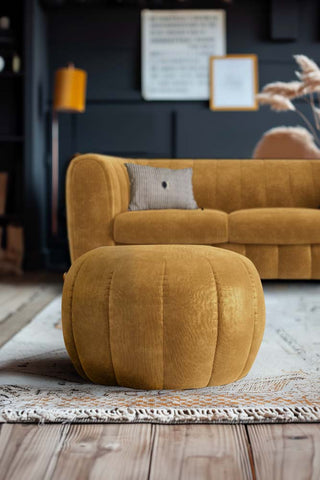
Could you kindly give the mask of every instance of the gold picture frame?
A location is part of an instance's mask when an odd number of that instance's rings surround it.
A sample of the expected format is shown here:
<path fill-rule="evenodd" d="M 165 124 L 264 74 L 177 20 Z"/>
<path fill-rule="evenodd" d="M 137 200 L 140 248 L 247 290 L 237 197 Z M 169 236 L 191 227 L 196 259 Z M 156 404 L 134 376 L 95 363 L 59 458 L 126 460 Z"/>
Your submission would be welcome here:
<path fill-rule="evenodd" d="M 258 92 L 258 57 L 254 54 L 230 54 L 232 55 L 216 56 L 210 56 L 210 109 L 218 111 L 251 111 L 258 110 L 258 103 L 255 96 Z"/>

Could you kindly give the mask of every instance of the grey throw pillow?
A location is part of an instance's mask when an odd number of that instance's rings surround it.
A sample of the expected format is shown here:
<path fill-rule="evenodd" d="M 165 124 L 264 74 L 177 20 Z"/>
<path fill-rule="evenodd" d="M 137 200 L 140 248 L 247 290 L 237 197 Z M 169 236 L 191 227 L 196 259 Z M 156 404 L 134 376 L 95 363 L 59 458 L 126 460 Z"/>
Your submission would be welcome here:
<path fill-rule="evenodd" d="M 166 168 L 158 168 L 130 163 L 126 164 L 131 186 L 131 199 L 128 210 L 168 209 L 197 209 L 198 207 L 193 195 L 192 176 L 193 172 L 192 168 L 188 168 L 175 170 Z"/>

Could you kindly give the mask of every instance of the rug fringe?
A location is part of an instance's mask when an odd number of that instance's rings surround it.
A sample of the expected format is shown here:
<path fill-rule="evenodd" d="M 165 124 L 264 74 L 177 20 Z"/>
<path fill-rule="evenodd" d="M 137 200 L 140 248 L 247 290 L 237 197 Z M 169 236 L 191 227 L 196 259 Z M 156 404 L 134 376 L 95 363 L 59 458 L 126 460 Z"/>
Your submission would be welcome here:
<path fill-rule="evenodd" d="M 49 411 L 45 409 L 31 409 L 15 410 L 5 409 L 0 412 L 0 423 L 15 422 L 38 423 L 67 423 L 80 422 L 84 423 L 88 422 L 107 423 L 158 423 L 169 424 L 192 423 L 275 423 L 316 422 L 320 421 L 320 408 L 316 406 L 311 407 L 292 407 L 270 408 L 235 408 L 187 409 L 120 408 L 110 409 L 56 409 Z"/>

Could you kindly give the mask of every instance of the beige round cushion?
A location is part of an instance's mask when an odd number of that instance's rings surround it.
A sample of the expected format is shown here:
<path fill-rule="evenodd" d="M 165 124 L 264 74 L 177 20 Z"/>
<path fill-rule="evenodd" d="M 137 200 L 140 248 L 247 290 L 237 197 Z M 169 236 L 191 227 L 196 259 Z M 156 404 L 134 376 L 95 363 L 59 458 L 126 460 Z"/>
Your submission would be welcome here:
<path fill-rule="evenodd" d="M 239 379 L 247 374 L 257 354 L 263 335 L 265 319 L 264 296 L 259 276 L 253 264 L 246 257 L 223 249 L 206 246 L 151 245 L 147 246 L 129 246 L 101 247 L 86 253 L 75 261 L 66 276 L 63 290 L 62 313 L 63 330 L 66 347 L 77 371 L 85 378 L 96 383 L 148 389 L 183 389 L 225 384 Z"/>

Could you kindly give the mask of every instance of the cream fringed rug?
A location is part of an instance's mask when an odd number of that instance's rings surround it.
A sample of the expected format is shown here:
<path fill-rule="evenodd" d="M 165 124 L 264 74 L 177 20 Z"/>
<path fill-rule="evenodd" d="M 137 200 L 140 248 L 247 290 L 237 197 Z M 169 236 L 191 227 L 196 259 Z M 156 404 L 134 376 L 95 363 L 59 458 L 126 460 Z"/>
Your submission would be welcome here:
<path fill-rule="evenodd" d="M 184 423 L 216 423 L 311 422 L 320 421 L 320 283 L 264 283 L 267 311 L 267 322 L 264 340 L 256 361 L 250 373 L 245 379 L 226 386 L 184 391 L 139 391 L 126 388 L 98 386 L 86 383 L 75 373 L 65 351 L 61 331 L 57 326 L 60 319 L 60 298 L 56 299 L 31 322 L 3 347 L 0 353 L 0 422 L 129 422 Z"/>

